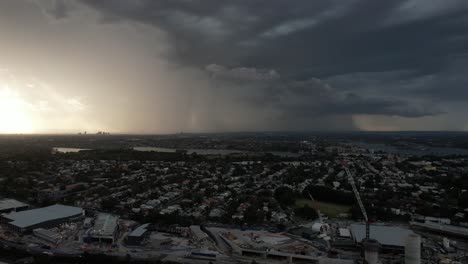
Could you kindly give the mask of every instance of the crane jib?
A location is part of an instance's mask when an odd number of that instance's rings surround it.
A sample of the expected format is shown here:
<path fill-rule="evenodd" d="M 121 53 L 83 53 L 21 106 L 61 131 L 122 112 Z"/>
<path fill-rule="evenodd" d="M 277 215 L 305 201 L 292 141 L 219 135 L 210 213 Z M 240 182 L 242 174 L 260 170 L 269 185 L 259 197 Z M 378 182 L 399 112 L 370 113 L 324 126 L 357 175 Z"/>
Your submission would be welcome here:
<path fill-rule="evenodd" d="M 353 177 L 349 170 L 345 165 L 344 167 L 345 171 L 348 177 L 348 180 L 351 186 L 359 206 L 362 214 L 366 223 L 366 239 L 369 240 L 370 236 L 370 229 L 368 216 L 362 201 L 360 197 L 360 195 L 358 191 Z"/>

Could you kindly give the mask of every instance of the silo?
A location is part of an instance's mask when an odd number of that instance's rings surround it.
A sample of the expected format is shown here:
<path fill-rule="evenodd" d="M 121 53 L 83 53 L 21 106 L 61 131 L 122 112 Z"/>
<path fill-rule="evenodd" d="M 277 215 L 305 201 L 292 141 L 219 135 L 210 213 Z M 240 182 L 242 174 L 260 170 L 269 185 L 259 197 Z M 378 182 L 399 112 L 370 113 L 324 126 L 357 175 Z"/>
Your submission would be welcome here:
<path fill-rule="evenodd" d="M 368 264 L 377 264 L 378 262 L 378 258 L 379 248 L 380 246 L 378 241 L 373 239 L 369 239 L 369 240 L 363 242 L 364 250 L 364 257 Z"/>
<path fill-rule="evenodd" d="M 443 239 L 443 245 L 446 250 L 448 250 L 450 247 L 450 243 L 449 238 L 448 240 L 445 236 Z"/>
<path fill-rule="evenodd" d="M 405 264 L 420 264 L 421 262 L 421 237 L 416 234 L 412 234 L 407 237 L 405 244 Z"/>

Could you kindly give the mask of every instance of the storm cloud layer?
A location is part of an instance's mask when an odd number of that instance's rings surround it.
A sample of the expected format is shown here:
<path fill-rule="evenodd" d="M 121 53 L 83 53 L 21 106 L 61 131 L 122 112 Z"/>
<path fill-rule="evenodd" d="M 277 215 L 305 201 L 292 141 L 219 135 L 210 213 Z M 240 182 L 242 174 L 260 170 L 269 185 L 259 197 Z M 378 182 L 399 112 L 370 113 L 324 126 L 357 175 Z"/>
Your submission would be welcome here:
<path fill-rule="evenodd" d="M 362 0 L 294 0 L 242 0 L 230 1 L 208 0 L 110 0 L 106 1 L 80 0 L 31 1 L 24 4 L 45 18 L 43 27 L 35 26 L 31 31 L 43 38 L 52 37 L 73 47 L 60 54 L 50 52 L 51 67 L 59 67 L 69 82 L 82 81 L 83 86 L 94 87 L 80 90 L 65 87 L 67 80 L 55 80 L 57 88 L 73 98 L 90 98 L 86 104 L 93 108 L 93 128 L 100 126 L 107 130 L 138 132 L 284 130 L 467 130 L 468 124 L 462 117 L 468 112 L 468 77 L 465 73 L 468 68 L 468 2 L 463 0 L 400 0 L 384 1 Z M 78 49 L 82 56 L 70 62 L 62 56 Z M 35 47 L 37 53 L 51 46 Z M 33 20 L 25 15 L 24 20 Z"/>

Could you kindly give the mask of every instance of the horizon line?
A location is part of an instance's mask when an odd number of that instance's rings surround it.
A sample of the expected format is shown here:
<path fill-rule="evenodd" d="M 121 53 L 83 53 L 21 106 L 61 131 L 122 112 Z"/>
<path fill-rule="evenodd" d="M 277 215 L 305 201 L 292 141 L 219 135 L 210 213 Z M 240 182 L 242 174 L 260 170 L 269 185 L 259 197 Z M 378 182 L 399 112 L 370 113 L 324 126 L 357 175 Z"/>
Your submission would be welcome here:
<path fill-rule="evenodd" d="M 77 132 L 61 132 L 57 133 L 55 132 L 33 133 L 0 133 L 0 136 L 154 136 L 177 135 L 199 135 L 222 134 L 266 134 L 270 133 L 274 134 L 285 133 L 299 134 L 310 133 L 335 133 L 333 134 L 342 133 L 468 133 L 466 130 L 395 130 L 346 130 L 316 130 L 302 131 L 298 130 L 284 131 L 275 130 L 271 131 L 265 130 L 267 131 L 233 131 L 211 132 L 176 132 L 168 133 L 146 132 L 142 133 L 134 132 L 104 132 L 109 134 L 89 133 L 85 134 Z"/>

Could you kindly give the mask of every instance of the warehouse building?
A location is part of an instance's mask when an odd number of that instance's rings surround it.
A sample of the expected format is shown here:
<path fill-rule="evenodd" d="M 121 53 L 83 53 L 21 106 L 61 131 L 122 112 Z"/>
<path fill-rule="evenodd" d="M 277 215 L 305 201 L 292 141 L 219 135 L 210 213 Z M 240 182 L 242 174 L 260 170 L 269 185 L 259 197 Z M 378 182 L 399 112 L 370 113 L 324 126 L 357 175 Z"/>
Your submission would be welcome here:
<path fill-rule="evenodd" d="M 209 238 L 207 234 L 203 231 L 199 225 L 193 225 L 191 226 L 190 227 L 190 232 L 192 239 L 198 242 L 202 242 L 208 240 Z"/>
<path fill-rule="evenodd" d="M 113 215 L 101 213 L 97 215 L 93 228 L 89 230 L 87 238 L 85 240 L 89 242 L 100 242 L 113 243 L 117 235 L 119 229 L 118 226 L 119 217 Z"/>
<path fill-rule="evenodd" d="M 43 228 L 45 229 L 54 227 L 67 222 L 76 221 L 82 219 L 84 216 L 84 212 L 82 208 L 61 205 L 57 204 L 51 206 L 35 209 L 18 212 L 14 212 L 7 214 L 3 214 L 1 217 L 1 222 L 5 224 L 11 230 L 21 233 L 29 233 L 38 228 Z"/>
<path fill-rule="evenodd" d="M 0 199 L 0 214 L 13 212 L 14 211 L 21 211 L 25 210 L 29 208 L 29 205 L 21 202 L 14 199 L 8 199 L 4 198 L 6 199 Z"/>
<path fill-rule="evenodd" d="M 33 234 L 37 237 L 46 241 L 53 244 L 57 244 L 62 238 L 62 237 L 59 233 L 49 230 L 41 228 L 39 228 L 33 230 Z"/>
<path fill-rule="evenodd" d="M 130 233 L 127 237 L 127 244 L 130 245 L 141 245 L 146 238 L 147 238 L 150 233 L 149 229 L 148 231 L 149 224 L 145 224 L 138 227 Z"/>
<path fill-rule="evenodd" d="M 396 226 L 378 225 L 370 225 L 370 238 L 378 241 L 384 251 L 404 251 L 405 246 L 405 242 L 408 236 L 415 233 L 408 229 Z M 366 226 L 362 224 L 351 224 L 350 228 L 354 241 L 359 244 L 365 238 L 366 234 Z"/>

